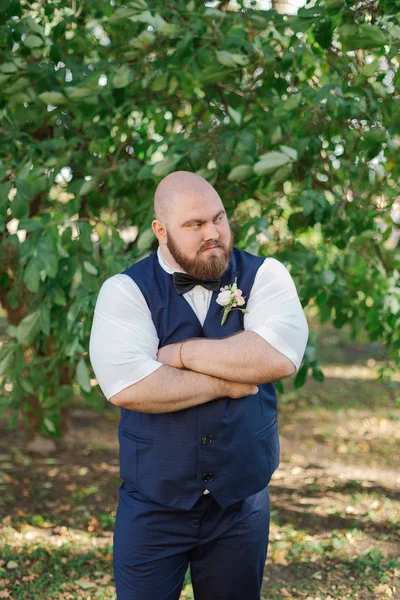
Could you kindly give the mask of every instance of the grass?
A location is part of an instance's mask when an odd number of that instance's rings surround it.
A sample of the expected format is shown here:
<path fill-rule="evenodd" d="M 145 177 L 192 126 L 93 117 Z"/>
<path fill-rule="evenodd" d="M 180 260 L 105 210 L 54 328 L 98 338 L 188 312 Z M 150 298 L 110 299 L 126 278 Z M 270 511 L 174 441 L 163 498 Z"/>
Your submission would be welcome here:
<path fill-rule="evenodd" d="M 279 398 L 280 412 L 281 463 L 270 484 L 271 510 L 270 539 L 262 592 L 263 600 L 364 600 L 397 598 L 399 591 L 400 498 L 398 472 L 399 405 L 392 384 L 374 381 L 373 371 L 382 355 L 382 348 L 350 342 L 345 332 L 333 330 L 327 326 L 321 330 L 321 367 L 328 374 L 324 383 L 308 380 L 303 388 L 296 390 L 291 380 L 285 380 L 285 392 Z M 118 498 L 119 476 L 117 439 L 118 411 L 106 404 L 102 414 L 75 406 L 71 415 L 71 427 L 57 455 L 45 457 L 27 453 L 18 429 L 4 432 L 0 441 L 0 491 L 2 499 L 2 513 L 0 519 L 0 598 L 27 600 L 47 598 L 115 600 L 112 566 L 112 535 Z M 180 600 L 194 598 L 188 570 Z M 354 366 L 362 368 L 363 378 L 354 377 Z M 342 364 L 341 376 L 334 370 Z"/>

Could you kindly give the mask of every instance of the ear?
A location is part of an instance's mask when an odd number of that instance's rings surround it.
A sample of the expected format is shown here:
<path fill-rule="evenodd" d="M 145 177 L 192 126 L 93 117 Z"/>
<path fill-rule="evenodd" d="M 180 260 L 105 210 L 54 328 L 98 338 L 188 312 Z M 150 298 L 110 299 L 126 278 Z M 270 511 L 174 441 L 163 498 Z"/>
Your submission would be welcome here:
<path fill-rule="evenodd" d="M 158 219 L 156 219 L 152 221 L 152 228 L 156 236 L 160 243 L 166 243 L 166 232 L 164 224 Z"/>

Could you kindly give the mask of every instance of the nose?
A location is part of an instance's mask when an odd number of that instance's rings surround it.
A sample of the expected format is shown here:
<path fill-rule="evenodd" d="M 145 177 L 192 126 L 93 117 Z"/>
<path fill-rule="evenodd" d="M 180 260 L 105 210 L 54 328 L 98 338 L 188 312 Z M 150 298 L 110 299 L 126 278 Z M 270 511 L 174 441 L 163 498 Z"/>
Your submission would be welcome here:
<path fill-rule="evenodd" d="M 219 234 L 218 229 L 215 225 L 214 223 L 211 223 L 206 226 L 204 236 L 204 241 L 207 241 L 211 239 L 213 240 L 217 240 L 219 238 Z"/>

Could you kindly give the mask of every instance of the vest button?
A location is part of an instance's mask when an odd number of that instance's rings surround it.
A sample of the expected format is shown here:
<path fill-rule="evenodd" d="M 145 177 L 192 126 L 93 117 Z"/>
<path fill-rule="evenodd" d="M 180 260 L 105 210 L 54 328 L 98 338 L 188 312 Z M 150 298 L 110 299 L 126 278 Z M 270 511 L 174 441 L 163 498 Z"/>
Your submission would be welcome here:
<path fill-rule="evenodd" d="M 211 443 L 212 442 L 212 438 L 211 435 L 207 434 L 207 435 L 202 436 L 202 443 L 207 445 Z"/>
<path fill-rule="evenodd" d="M 209 473 L 204 473 L 202 478 L 204 482 L 206 482 L 207 483 L 212 481 L 213 480 L 213 476 L 212 473 L 208 472 Z"/>

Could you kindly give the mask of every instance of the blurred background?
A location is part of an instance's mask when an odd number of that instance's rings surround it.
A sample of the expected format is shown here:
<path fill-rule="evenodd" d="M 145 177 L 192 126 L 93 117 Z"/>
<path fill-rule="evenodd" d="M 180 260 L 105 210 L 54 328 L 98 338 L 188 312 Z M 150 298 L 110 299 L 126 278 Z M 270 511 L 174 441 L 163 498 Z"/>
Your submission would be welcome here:
<path fill-rule="evenodd" d="M 158 245 L 152 230 L 154 190 L 161 179 L 175 169 L 199 173 L 216 188 L 226 208 L 238 248 L 282 261 L 290 270 L 309 323 L 310 335 L 302 366 L 296 376 L 277 383 L 280 407 L 281 463 L 271 482 L 271 535 L 262 594 L 270 600 L 376 599 L 396 598 L 400 569 L 398 558 L 400 478 L 398 468 L 400 397 L 400 197 L 399 2 L 327 0 L 305 4 L 294 2 L 122 2 L 115 0 L 32 2 L 12 0 L 0 3 L 0 492 L 0 597 L 18 600 L 38 598 L 115 598 L 112 569 L 112 535 L 119 485 L 117 425 L 120 411 L 104 399 L 90 366 L 88 344 L 95 302 L 103 280 L 150 254 Z M 193 598 L 188 570 L 181 598 Z"/>

